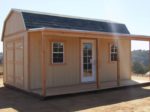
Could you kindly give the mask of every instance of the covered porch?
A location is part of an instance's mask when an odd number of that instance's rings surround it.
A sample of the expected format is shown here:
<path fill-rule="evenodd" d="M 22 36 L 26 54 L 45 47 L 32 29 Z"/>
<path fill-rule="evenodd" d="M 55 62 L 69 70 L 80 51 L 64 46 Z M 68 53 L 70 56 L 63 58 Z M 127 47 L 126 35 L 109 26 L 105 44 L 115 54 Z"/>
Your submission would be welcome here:
<path fill-rule="evenodd" d="M 118 51 L 118 60 L 116 64 L 116 74 L 117 80 L 111 81 L 106 81 L 100 82 L 99 79 L 100 76 L 98 74 L 96 77 L 96 82 L 86 83 L 82 83 L 74 85 L 63 86 L 55 87 L 47 87 L 46 82 L 47 84 L 48 80 L 46 77 L 46 68 L 45 55 L 46 55 L 45 51 L 45 47 L 46 35 L 50 35 L 53 33 L 54 33 L 53 35 L 58 35 L 58 34 L 58 32 L 50 32 L 50 33 L 47 31 L 44 33 L 42 33 L 41 42 L 42 49 L 41 51 L 42 75 L 41 79 L 42 85 L 42 87 L 37 89 L 32 89 L 31 92 L 38 94 L 42 96 L 48 96 L 64 94 L 69 94 L 73 93 L 86 92 L 95 90 L 99 90 L 113 88 L 128 86 L 138 85 L 143 84 L 149 83 L 150 82 L 150 78 L 147 78 L 145 79 L 141 77 L 131 77 L 131 79 L 127 80 L 122 80 L 121 77 L 122 74 L 120 72 L 120 54 Z M 75 37 L 83 37 L 90 38 L 91 36 L 94 38 L 99 38 L 99 34 L 101 33 L 91 34 L 91 35 L 83 33 L 78 33 L 76 32 L 72 34 L 72 33 L 64 31 L 59 31 L 60 34 L 59 35 L 62 36 L 71 36 L 73 35 Z M 121 38 L 118 38 L 119 36 L 124 37 L 126 37 L 131 40 L 139 40 L 150 41 L 149 37 L 141 36 L 123 35 L 118 35 L 120 36 L 113 35 L 113 36 L 115 39 L 116 43 L 119 43 L 119 39 Z M 103 35 L 107 36 L 104 38 L 109 39 L 111 38 L 109 36 L 111 35 L 102 34 Z M 96 41 L 97 45 L 95 46 L 98 46 L 99 41 Z M 97 58 L 99 58 L 99 53 L 97 53 Z M 98 68 L 99 64 L 99 61 L 97 64 L 97 68 Z M 109 38 L 106 38 L 108 35 Z M 96 71 L 99 72 L 99 69 Z M 114 37 L 116 36 L 117 38 Z M 130 55 L 131 57 L 131 52 Z"/>

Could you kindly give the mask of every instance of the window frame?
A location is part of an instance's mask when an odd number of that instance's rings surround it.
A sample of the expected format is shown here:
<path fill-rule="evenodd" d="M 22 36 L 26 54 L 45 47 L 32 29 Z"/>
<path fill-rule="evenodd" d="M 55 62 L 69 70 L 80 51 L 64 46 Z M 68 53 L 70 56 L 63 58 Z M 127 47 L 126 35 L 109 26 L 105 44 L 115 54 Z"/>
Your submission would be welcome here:
<path fill-rule="evenodd" d="M 110 60 L 110 62 L 117 62 L 118 61 L 118 45 L 116 43 L 111 43 L 109 48 L 109 60 Z M 112 60 L 112 55 L 117 55 L 117 57 L 116 57 L 116 61 L 115 58 Z M 115 46 L 116 47 L 116 49 L 115 48 L 113 48 L 114 51 L 112 52 L 112 46 Z M 115 50 L 117 50 L 115 51 Z M 116 52 L 117 51 L 117 52 Z"/>
<path fill-rule="evenodd" d="M 65 62 L 65 60 L 64 56 L 65 58 L 64 54 L 65 56 L 65 51 L 64 42 L 60 41 L 55 41 L 51 42 L 51 63 L 55 65 L 59 64 L 57 65 L 62 64 L 66 63 Z M 55 52 L 53 51 L 54 47 L 54 43 L 62 43 L 63 45 L 63 52 Z M 54 60 L 52 59 L 54 59 L 53 55 L 54 53 L 59 54 L 63 54 L 63 62 L 54 62 Z"/>

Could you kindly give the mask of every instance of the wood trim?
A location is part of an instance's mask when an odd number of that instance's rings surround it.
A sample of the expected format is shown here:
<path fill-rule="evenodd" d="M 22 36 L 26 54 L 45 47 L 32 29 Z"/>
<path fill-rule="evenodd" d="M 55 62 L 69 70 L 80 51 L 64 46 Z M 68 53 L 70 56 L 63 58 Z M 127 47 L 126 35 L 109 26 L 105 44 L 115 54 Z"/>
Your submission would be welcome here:
<path fill-rule="evenodd" d="M 42 78 L 42 95 L 45 96 L 46 96 L 46 72 L 45 68 L 46 70 L 45 61 L 45 38 L 43 34 L 43 32 L 41 32 L 41 46 L 42 44 L 41 51 L 41 61 L 42 69 L 41 67 L 42 71 L 42 74 L 41 72 Z"/>
<path fill-rule="evenodd" d="M 5 38 L 5 43 L 9 42 L 16 41 L 19 39 L 23 38 L 23 36 L 21 35 L 19 36 L 14 37 L 16 38 Z"/>
<path fill-rule="evenodd" d="M 81 83 L 77 84 L 65 85 L 56 86 L 48 87 L 48 89 L 53 88 L 62 88 L 74 86 L 79 86 L 84 85 L 88 86 L 91 85 L 95 85 L 96 90 L 97 88 L 97 86 L 95 82 L 90 82 L 88 83 Z M 42 88 L 37 88 L 35 89 L 32 89 L 32 91 L 36 90 L 36 89 L 40 89 Z"/>
<path fill-rule="evenodd" d="M 24 50 L 25 52 L 24 47 L 25 49 L 24 44 L 24 37 L 22 38 L 22 42 L 23 46 L 22 44 L 23 48 L 23 52 L 22 50 L 23 54 L 23 58 L 22 56 L 23 60 L 23 63 L 22 61 L 23 67 L 23 87 L 25 90 L 25 77 L 24 70 L 25 72 L 24 68 L 25 70 L 24 61 Z"/>
<path fill-rule="evenodd" d="M 132 57 L 131 59 L 132 56 L 131 51 L 132 53 L 131 48 L 131 39 L 129 45 L 130 43 L 130 49 L 129 53 L 130 51 L 129 57 L 130 55 L 130 80 L 132 76 Z"/>
<path fill-rule="evenodd" d="M 13 42 L 13 76 L 14 84 L 16 87 L 15 81 L 16 83 L 15 78 L 15 67 L 16 69 L 15 62 L 15 50 L 16 52 L 15 47 L 15 41 L 11 41 Z"/>
<path fill-rule="evenodd" d="M 98 36 L 98 38 L 104 38 L 100 35 L 103 35 L 110 36 L 112 40 L 113 39 L 114 39 L 116 36 L 117 38 L 115 39 L 118 39 L 119 36 L 120 39 L 138 40 L 144 40 L 148 41 L 150 40 L 150 36 L 140 35 L 123 34 L 116 34 L 105 32 L 88 31 L 76 30 L 62 29 L 54 28 L 44 28 L 40 29 L 32 29 L 28 31 L 31 32 L 43 31 L 47 33 L 50 33 L 55 35 L 56 34 L 61 33 L 60 35 L 66 34 L 67 33 L 71 36 L 72 33 L 74 36 L 81 37 L 87 37 L 87 35 L 89 35 L 88 37 L 94 37 Z M 113 38 L 111 37 L 115 37 Z"/>
<path fill-rule="evenodd" d="M 79 84 L 82 84 L 81 73 L 81 47 L 82 49 L 81 44 L 82 38 L 79 38 Z"/>
<path fill-rule="evenodd" d="M 20 30 L 22 31 L 18 31 L 14 33 L 9 34 L 3 37 L 5 38 L 6 36 L 6 38 L 12 36 L 14 36 L 18 34 L 25 33 L 27 31 L 25 30 Z"/>
<path fill-rule="evenodd" d="M 46 35 L 53 35 L 60 36 L 71 37 L 69 38 L 74 37 L 86 38 L 84 39 L 88 38 L 92 38 L 90 39 L 97 38 L 112 39 L 117 39 L 119 37 L 121 39 L 131 39 L 130 36 L 124 36 L 118 35 L 116 38 L 116 35 L 110 34 L 105 34 L 98 32 L 99 33 L 87 32 L 74 31 L 64 30 L 66 31 L 58 30 L 48 30 L 50 31 L 46 30 L 42 30 L 46 33 L 44 35 L 48 36 Z"/>
<path fill-rule="evenodd" d="M 131 40 L 135 40 L 140 41 L 150 41 L 150 37 L 144 37 L 140 36 L 142 37 L 131 37 L 130 41 Z"/>
<path fill-rule="evenodd" d="M 149 42 L 149 66 L 150 64 L 150 40 Z M 150 80 L 150 74 L 149 76 L 149 82 Z"/>
<path fill-rule="evenodd" d="M 6 79 L 5 80 L 7 81 L 5 83 L 9 83 L 7 82 L 8 80 L 7 80 L 7 55 L 8 53 L 7 53 L 7 47 L 6 47 L 7 46 L 7 43 L 6 43 L 5 40 L 3 44 L 3 49 L 4 51 L 3 52 L 6 52 L 4 53 L 5 55 L 3 55 L 4 57 L 3 59 L 4 59 L 4 67 L 3 68 L 6 67 L 5 69 L 5 74 L 4 74 Z M 5 43 L 5 44 L 4 43 Z M 4 59 L 5 58 L 5 59 Z"/>
<path fill-rule="evenodd" d="M 99 46 L 98 48 L 99 44 L 99 40 L 97 38 L 96 41 L 96 76 L 97 84 L 97 88 L 100 88 L 99 73 L 99 48 L 98 50 Z"/>
<path fill-rule="evenodd" d="M 30 66 L 30 36 L 28 32 L 27 34 L 27 38 L 28 44 L 27 42 L 28 48 L 27 47 L 28 51 L 27 50 L 28 54 L 27 53 L 28 56 L 28 90 L 32 89 L 31 88 L 31 79 Z"/>
<path fill-rule="evenodd" d="M 119 46 L 120 48 L 119 44 L 120 46 L 118 39 L 117 41 L 118 50 L 118 54 L 117 57 L 118 55 L 117 64 L 117 85 L 120 86 L 120 51 Z"/>

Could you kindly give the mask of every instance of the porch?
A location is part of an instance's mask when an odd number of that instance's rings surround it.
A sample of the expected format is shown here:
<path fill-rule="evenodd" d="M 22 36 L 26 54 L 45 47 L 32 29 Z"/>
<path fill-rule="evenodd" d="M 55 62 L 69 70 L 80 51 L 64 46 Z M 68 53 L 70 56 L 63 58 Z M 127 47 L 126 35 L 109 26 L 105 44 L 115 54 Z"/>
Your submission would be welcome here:
<path fill-rule="evenodd" d="M 74 85 L 68 86 L 56 87 L 46 88 L 46 96 L 58 95 L 69 94 L 75 93 L 86 92 L 100 90 L 110 89 L 113 88 L 124 87 L 138 85 L 148 84 L 149 83 L 150 85 L 150 77 L 140 76 L 132 75 L 131 80 L 120 80 L 119 84 L 120 83 L 119 87 L 118 85 L 117 87 L 117 81 L 102 82 L 100 85 L 100 86 L 98 89 L 96 83 L 90 83 L 84 84 Z M 42 96 L 42 89 L 33 89 L 35 90 L 31 90 L 31 92 Z"/>

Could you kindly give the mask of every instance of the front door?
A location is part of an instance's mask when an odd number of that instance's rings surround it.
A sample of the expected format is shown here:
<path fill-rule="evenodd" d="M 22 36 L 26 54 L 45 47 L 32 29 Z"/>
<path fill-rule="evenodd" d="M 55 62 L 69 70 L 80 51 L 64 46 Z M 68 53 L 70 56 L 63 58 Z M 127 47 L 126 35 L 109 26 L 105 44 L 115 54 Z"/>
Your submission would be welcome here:
<path fill-rule="evenodd" d="M 95 82 L 96 80 L 96 40 L 82 40 L 81 43 L 81 82 Z"/>

